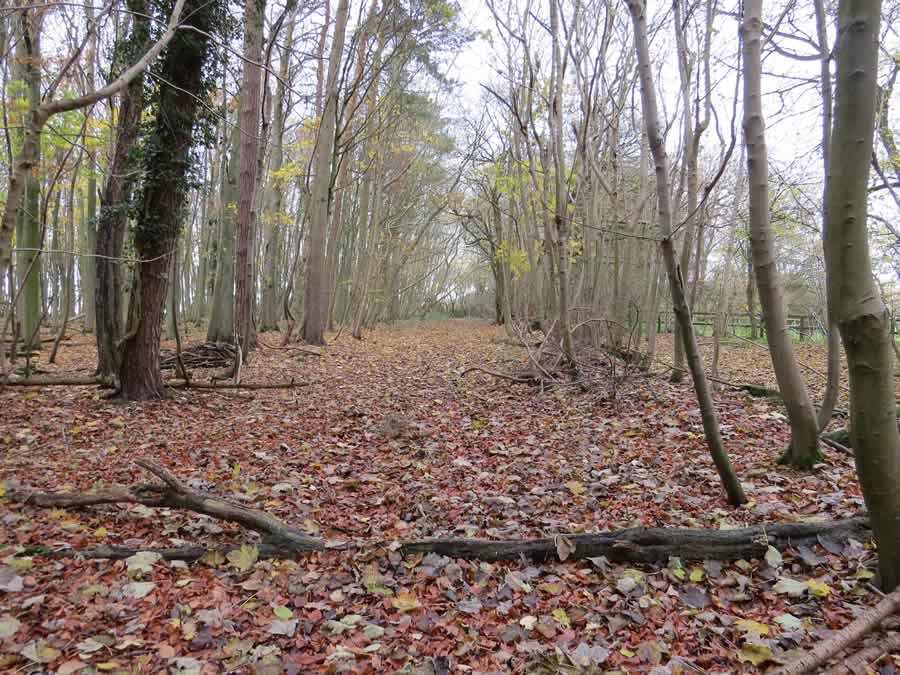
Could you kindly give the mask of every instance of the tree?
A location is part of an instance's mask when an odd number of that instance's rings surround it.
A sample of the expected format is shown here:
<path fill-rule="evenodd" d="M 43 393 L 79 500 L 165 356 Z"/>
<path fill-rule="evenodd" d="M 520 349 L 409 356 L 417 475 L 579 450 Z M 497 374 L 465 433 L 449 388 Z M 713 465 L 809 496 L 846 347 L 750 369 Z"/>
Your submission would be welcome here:
<path fill-rule="evenodd" d="M 240 123 L 241 129 L 239 195 L 237 222 L 237 243 L 235 269 L 236 277 L 234 331 L 239 348 L 245 354 L 254 347 L 255 339 L 252 312 L 253 270 L 251 255 L 253 248 L 253 234 L 257 181 L 259 134 L 261 68 L 258 64 L 262 61 L 263 20 L 265 7 L 264 0 L 246 0 L 244 19 L 244 68 L 241 92 L 241 106 Z"/>
<path fill-rule="evenodd" d="M 132 290 L 128 333 L 125 340 L 120 373 L 121 395 L 127 400 L 146 400 L 164 397 L 165 391 L 159 366 L 159 345 L 170 263 L 178 236 L 186 193 L 186 185 L 199 98 L 203 91 L 203 69 L 209 54 L 209 35 L 218 4 L 207 0 L 185 0 L 186 29 L 178 31 L 167 48 L 160 70 L 155 122 L 144 149 L 145 174 L 134 231 L 134 246 L 140 261 L 137 265 L 137 280 Z"/>
<path fill-rule="evenodd" d="M 691 313 L 686 300 L 682 273 L 677 263 L 672 238 L 672 218 L 669 180 L 669 164 L 664 142 L 659 125 L 655 89 L 652 75 L 644 4 L 639 0 L 625 0 L 632 17 L 635 46 L 637 53 L 644 123 L 656 169 L 658 220 L 661 239 L 660 244 L 667 271 L 674 312 L 680 327 L 683 347 L 698 399 L 706 439 L 714 462 L 731 504 L 737 506 L 746 502 L 741 484 L 733 470 L 722 441 L 713 400 L 698 349 L 691 318 Z"/>
<path fill-rule="evenodd" d="M 766 326 L 766 336 L 777 381 L 785 404 L 792 433 L 790 445 L 779 461 L 794 466 L 808 468 L 821 459 L 818 447 L 818 423 L 813 405 L 798 367 L 786 321 L 781 280 L 776 265 L 769 218 L 768 164 L 762 108 L 761 79 L 762 75 L 761 56 L 762 0 L 746 0 L 744 6 L 744 19 L 741 29 L 744 63 L 744 116 L 743 125 L 747 156 L 750 221 L 750 243 L 757 288 Z"/>
<path fill-rule="evenodd" d="M 324 105 L 315 147 L 314 173 L 310 196 L 311 201 L 309 218 L 310 232 L 308 245 L 305 296 L 305 315 L 302 335 L 307 344 L 324 345 L 324 333 L 328 321 L 329 295 L 326 259 L 326 234 L 330 220 L 332 198 L 333 166 L 338 109 L 338 78 L 343 52 L 348 13 L 348 0 L 340 0 L 336 11 L 335 28 L 328 64 L 327 77 L 324 93 Z"/>
<path fill-rule="evenodd" d="M 836 46 L 837 77 L 824 237 L 829 307 L 839 325 L 849 368 L 851 435 L 857 471 L 877 544 L 882 588 L 889 591 L 900 585 L 900 457 L 900 433 L 897 426 L 894 386 L 894 358 L 889 316 L 874 281 L 867 226 L 869 168 L 873 149 L 876 105 L 878 46 L 881 0 L 840 0 L 838 8 L 838 35 Z"/>
<path fill-rule="evenodd" d="M 103 193 L 96 231 L 95 258 L 95 330 L 98 353 L 97 375 L 108 379 L 117 378 L 121 362 L 122 314 L 123 297 L 121 288 L 124 283 L 121 260 L 129 210 L 138 166 L 135 155 L 144 95 L 144 74 L 138 74 L 122 92 L 117 120 L 115 149 Z M 131 35 L 122 49 L 124 59 L 128 52 L 145 52 L 150 40 L 147 17 L 147 0 L 128 0 L 128 6 L 132 14 Z"/>
<path fill-rule="evenodd" d="M 12 237 L 19 214 L 29 177 L 39 158 L 41 132 L 49 119 L 56 114 L 88 107 L 117 93 L 126 87 L 152 63 L 174 37 L 186 0 L 177 0 L 171 12 L 167 27 L 155 44 L 117 78 L 106 86 L 77 97 L 54 99 L 55 94 L 64 76 L 76 61 L 81 49 L 71 56 L 43 96 L 43 103 L 31 109 L 25 127 L 23 141 L 10 171 L 6 199 L 0 224 L 0 279 L 4 279 L 10 266 Z M 6 371 L 5 352 L 0 349 L 0 374 Z"/>

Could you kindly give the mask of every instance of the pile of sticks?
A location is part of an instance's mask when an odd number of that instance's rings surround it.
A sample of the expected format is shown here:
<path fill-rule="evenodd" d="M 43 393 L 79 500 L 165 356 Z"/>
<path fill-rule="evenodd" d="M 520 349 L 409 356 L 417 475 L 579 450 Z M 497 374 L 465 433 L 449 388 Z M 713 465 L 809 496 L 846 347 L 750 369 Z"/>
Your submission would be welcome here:
<path fill-rule="evenodd" d="M 193 369 L 200 368 L 226 368 L 232 366 L 236 356 L 236 351 L 234 345 L 220 342 L 208 342 L 189 347 L 182 351 L 181 358 L 185 368 Z M 167 350 L 162 350 L 160 357 L 160 369 L 165 370 L 172 370 L 177 369 L 177 353 Z"/>

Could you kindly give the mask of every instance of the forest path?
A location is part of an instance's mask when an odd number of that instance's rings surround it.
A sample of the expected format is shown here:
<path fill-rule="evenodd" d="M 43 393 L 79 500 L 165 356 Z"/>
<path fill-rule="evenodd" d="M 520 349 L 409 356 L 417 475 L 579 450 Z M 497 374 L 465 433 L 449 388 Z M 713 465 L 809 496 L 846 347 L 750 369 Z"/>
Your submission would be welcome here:
<path fill-rule="evenodd" d="M 631 377 L 613 402 L 604 392 L 540 391 L 475 373 L 461 378 L 459 373 L 470 365 L 514 372 L 522 366 L 523 350 L 509 343 L 502 330 L 473 320 L 407 324 L 373 331 L 361 343 L 344 334 L 318 357 L 289 349 L 260 348 L 243 372 L 247 382 L 315 381 L 300 389 L 244 392 L 176 391 L 170 400 L 138 405 L 106 402 L 91 388 L 8 389 L 2 392 L 0 478 L 58 490 L 147 480 L 132 460 L 143 457 L 162 463 L 193 485 L 268 511 L 327 539 L 397 540 L 445 534 L 515 538 L 569 531 L 586 532 L 632 525 L 722 527 L 776 520 L 841 518 L 857 514 L 862 505 L 850 458 L 828 451 L 832 463 L 806 475 L 774 465 L 788 434 L 777 403 L 726 390 L 717 395 L 723 436 L 752 502 L 742 509 L 729 509 L 706 451 L 690 385 L 671 385 L 663 375 Z M 322 634 L 322 621 L 353 612 L 394 622 L 392 646 L 380 654 L 356 656 L 378 673 L 388 652 L 395 666 L 422 655 L 447 653 L 448 645 L 469 645 L 459 660 L 485 669 L 506 667 L 492 655 L 504 647 L 516 664 L 573 632 L 568 626 L 595 622 L 584 604 L 585 583 L 601 595 L 612 591 L 622 570 L 613 566 L 609 583 L 585 580 L 575 565 L 548 565 L 544 591 L 508 616 L 496 607 L 513 602 L 501 568 L 462 563 L 463 587 L 454 592 L 461 614 L 434 581 L 447 561 L 429 571 L 385 557 L 375 562 L 391 593 L 377 594 L 378 582 L 359 582 L 365 564 L 327 553 L 299 563 L 258 563 L 250 583 L 225 569 L 154 570 L 157 602 L 152 609 L 115 595 L 85 611 L 78 587 L 100 583 L 113 590 L 128 581 L 121 564 L 71 560 L 35 563 L 25 587 L 44 595 L 41 612 L 18 606 L 20 592 L 1 595 L 0 601 L 19 617 L 56 616 L 64 623 L 34 630 L 81 640 L 101 619 L 120 635 L 139 609 L 144 626 L 133 633 L 150 645 L 153 672 L 163 657 L 153 644 L 163 641 L 179 656 L 222 657 L 225 639 L 254 635 L 256 643 L 273 640 L 300 665 L 319 666 L 342 640 Z M 146 509 L 40 510 L 0 501 L 0 546 L 88 547 L 100 543 L 169 547 L 183 541 L 216 544 L 247 539 L 235 527 L 187 513 L 151 513 Z M 608 601 L 628 627 L 613 640 L 635 645 L 639 635 L 693 619 L 652 611 L 673 604 L 660 587 L 643 589 L 662 603 L 647 611 L 629 591 Z M 760 617 L 784 607 L 780 596 L 760 588 L 749 606 L 732 597 L 732 585 L 703 585 L 691 591 L 734 613 Z M 194 638 L 164 625 L 186 601 L 197 610 L 212 605 L 229 608 L 236 630 L 205 626 Z M 872 554 L 860 549 L 832 557 L 809 553 L 794 571 L 826 576 L 827 584 L 852 575 Z M 668 647 L 672 655 L 705 652 L 726 671 L 735 664 L 719 653 L 742 638 L 729 627 L 726 639 L 689 631 Z M 751 347 L 737 347 L 726 356 L 722 376 L 767 381 L 767 361 Z M 293 593 L 294 611 L 306 621 L 302 640 L 272 637 L 268 603 L 286 604 Z M 60 369 L 82 367 L 91 360 L 89 337 L 64 347 Z M 806 610 L 816 620 L 850 615 L 838 592 Z M 518 625 L 517 614 L 542 615 L 561 608 L 570 614 L 550 620 L 540 635 Z M 423 614 L 403 610 L 395 602 L 404 588 L 430 608 Z M 506 623 L 518 626 L 507 645 L 497 635 Z M 853 580 L 845 589 L 847 603 L 860 602 Z M 278 335 L 262 335 L 264 344 L 278 345 Z M 410 641 L 407 630 L 431 636 Z M 775 578 L 763 569 L 759 585 Z M 178 587 L 180 575 L 194 580 Z"/>

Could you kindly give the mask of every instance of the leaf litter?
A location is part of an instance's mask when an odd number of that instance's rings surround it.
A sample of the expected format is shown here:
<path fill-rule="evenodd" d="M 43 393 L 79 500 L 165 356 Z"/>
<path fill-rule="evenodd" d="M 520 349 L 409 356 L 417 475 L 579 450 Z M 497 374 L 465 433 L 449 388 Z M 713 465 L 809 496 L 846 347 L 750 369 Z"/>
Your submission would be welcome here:
<path fill-rule="evenodd" d="M 850 458 L 829 452 L 829 463 L 803 474 L 775 465 L 788 433 L 776 402 L 722 389 L 717 400 L 725 441 L 751 502 L 740 510 L 727 507 L 703 442 L 701 423 L 688 386 L 669 384 L 664 374 L 634 377 L 613 396 L 607 392 L 543 391 L 458 373 L 471 365 L 515 369 L 524 355 L 505 341 L 499 328 L 455 320 L 374 330 L 362 342 L 341 338 L 318 359 L 262 348 L 244 368 L 246 381 L 317 380 L 317 386 L 225 397 L 213 391 L 177 391 L 168 401 L 126 406 L 102 400 L 93 388 L 45 388 L 29 392 L 2 390 L 0 477 L 46 490 L 87 490 L 140 480 L 132 460 L 143 456 L 166 465 L 192 486 L 274 514 L 328 540 L 367 539 L 384 545 L 354 554 L 336 550 L 285 560 L 262 560 L 253 540 L 233 524 L 168 509 L 97 507 L 87 510 L 42 510 L 0 500 L 0 664 L 3 668 L 159 672 L 381 672 L 459 666 L 477 671 L 563 669 L 651 670 L 656 667 L 729 671 L 775 665 L 846 623 L 876 598 L 870 586 L 875 553 L 861 541 L 768 552 L 764 560 L 671 562 L 661 565 L 621 565 L 600 558 L 571 562 L 569 534 L 636 526 L 729 528 L 766 521 L 833 519 L 858 515 L 862 502 Z M 390 542 L 432 536 L 500 538 L 555 536 L 557 559 L 543 563 L 488 563 L 434 555 L 400 557 Z M 153 549 L 188 544 L 245 544 L 226 556 L 216 552 L 191 565 L 165 562 L 146 552 L 115 562 L 47 557 L 48 550 L 89 548 L 101 544 Z M 772 373 L 754 350 L 733 348 L 723 351 L 722 378 L 768 384 Z M 87 336 L 60 354 L 60 368 L 72 369 L 93 361 Z M 824 363 L 824 354 L 804 347 L 806 363 Z"/>

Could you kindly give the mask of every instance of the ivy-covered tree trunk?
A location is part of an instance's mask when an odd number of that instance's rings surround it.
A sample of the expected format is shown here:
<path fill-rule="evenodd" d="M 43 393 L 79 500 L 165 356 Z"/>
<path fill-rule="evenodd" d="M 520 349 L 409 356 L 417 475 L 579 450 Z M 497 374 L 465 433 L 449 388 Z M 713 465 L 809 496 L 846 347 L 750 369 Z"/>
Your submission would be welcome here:
<path fill-rule="evenodd" d="M 867 192 L 874 131 L 879 31 L 881 0 L 840 0 L 838 12 L 839 37 L 836 43 L 837 80 L 824 238 L 829 306 L 838 322 L 848 362 L 850 389 L 851 438 L 859 479 L 878 548 L 881 582 L 884 590 L 892 590 L 900 584 L 900 434 L 897 427 L 894 382 L 894 358 L 889 316 L 874 281 L 867 229 Z"/>
<path fill-rule="evenodd" d="M 138 75 L 123 92 L 118 113 L 115 149 L 103 195 L 97 226 L 94 263 L 95 269 L 95 329 L 98 352 L 97 375 L 109 379 L 118 377 L 121 351 L 118 342 L 122 337 L 122 317 L 123 313 L 121 287 L 124 283 L 123 267 L 120 261 L 127 227 L 128 209 L 133 189 L 136 164 L 135 151 L 143 102 L 144 82 L 143 75 Z M 132 14 L 132 33 L 125 49 L 129 52 L 143 53 L 149 44 L 146 0 L 129 0 L 128 7 Z"/>
<path fill-rule="evenodd" d="M 217 3 L 206 0 L 188 0 L 184 6 L 185 27 L 177 32 L 167 48 L 161 67 L 156 119 L 145 149 L 145 177 L 134 233 L 135 251 L 141 260 L 137 268 L 138 279 L 132 294 L 128 334 L 125 341 L 120 374 L 121 395 L 127 400 L 149 400 L 163 397 L 165 393 L 159 366 L 160 333 L 171 257 L 174 253 L 186 194 L 186 181 L 199 98 L 202 92 L 203 68 L 208 54 L 209 32 Z"/>

